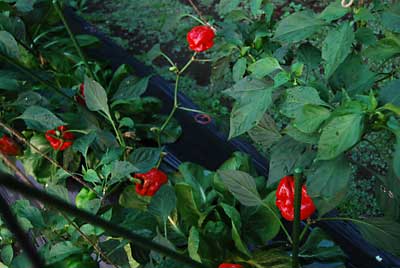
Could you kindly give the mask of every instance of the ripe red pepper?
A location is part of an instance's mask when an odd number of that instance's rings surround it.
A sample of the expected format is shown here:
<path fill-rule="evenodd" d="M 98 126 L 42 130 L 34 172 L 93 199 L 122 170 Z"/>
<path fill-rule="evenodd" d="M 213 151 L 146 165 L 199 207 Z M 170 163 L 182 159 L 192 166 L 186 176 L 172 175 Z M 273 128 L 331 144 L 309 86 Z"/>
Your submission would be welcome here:
<path fill-rule="evenodd" d="M 139 195 L 146 196 L 153 196 L 159 189 L 163 184 L 167 183 L 168 179 L 166 174 L 156 168 L 152 168 L 151 170 L 145 173 L 141 173 L 135 174 L 134 178 L 139 179 L 143 182 L 141 183 L 136 183 L 136 191 Z"/>
<path fill-rule="evenodd" d="M 70 147 L 73 143 L 73 141 L 75 137 L 72 132 L 66 132 L 68 127 L 64 126 L 60 126 L 55 130 L 48 130 L 45 135 L 46 138 L 55 151 L 56 150 L 62 151 Z"/>
<path fill-rule="evenodd" d="M 20 149 L 18 144 L 11 138 L 8 135 L 4 134 L 0 139 L 0 150 L 3 154 L 11 156 L 15 156 L 20 154 Z"/>
<path fill-rule="evenodd" d="M 207 26 L 197 26 L 193 28 L 187 33 L 187 40 L 189 44 L 190 49 L 196 52 L 201 52 L 205 51 L 209 49 L 214 45 L 214 41 L 213 40 L 215 36 L 215 32 L 214 31 L 211 27 Z"/>
<path fill-rule="evenodd" d="M 84 90 L 84 85 L 85 84 L 81 83 L 79 89 L 79 93 L 76 97 L 76 101 L 80 104 L 84 106 L 86 105 Z"/>
<path fill-rule="evenodd" d="M 225 263 L 223 263 L 219 265 L 219 268 L 243 268 L 243 266 L 239 264 Z"/>
<path fill-rule="evenodd" d="M 283 218 L 289 221 L 293 221 L 294 219 L 294 176 L 286 176 L 281 179 L 276 192 L 276 205 L 279 209 Z M 316 208 L 312 200 L 307 193 L 306 187 L 304 184 L 302 187 L 301 210 L 300 216 L 302 220 L 307 219 L 315 212 Z"/>

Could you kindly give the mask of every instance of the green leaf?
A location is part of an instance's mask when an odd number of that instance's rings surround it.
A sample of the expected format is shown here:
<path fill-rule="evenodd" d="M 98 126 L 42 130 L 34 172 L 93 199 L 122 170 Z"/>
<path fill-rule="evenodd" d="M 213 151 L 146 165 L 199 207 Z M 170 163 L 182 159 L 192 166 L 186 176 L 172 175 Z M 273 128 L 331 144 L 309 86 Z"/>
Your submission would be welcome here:
<path fill-rule="evenodd" d="M 389 103 L 393 104 L 397 106 L 400 106 L 400 89 L 399 91 L 400 83 L 400 78 L 396 80 L 390 81 L 389 83 L 385 84 L 383 88 L 379 91 L 379 101 L 385 104 Z"/>
<path fill-rule="evenodd" d="M 253 141 L 259 144 L 264 148 L 268 148 L 280 140 L 281 136 L 280 132 L 276 126 L 275 122 L 272 117 L 267 114 L 264 114 L 264 115 L 258 124 L 248 132 L 249 135 Z"/>
<path fill-rule="evenodd" d="M 198 252 L 199 251 L 200 243 L 200 235 L 198 230 L 194 225 L 190 230 L 189 234 L 188 243 L 188 247 L 189 255 L 192 259 L 201 263 L 201 258 Z"/>
<path fill-rule="evenodd" d="M 109 183 L 114 183 L 119 181 L 124 178 L 129 177 L 130 177 L 132 173 L 135 173 L 139 171 L 139 170 L 136 166 L 131 163 L 127 161 L 118 161 L 118 160 L 113 162 L 111 174 L 112 178 L 112 182 Z"/>
<path fill-rule="evenodd" d="M 222 207 L 225 213 L 231 220 L 234 225 L 240 230 L 241 228 L 241 217 L 239 213 L 236 209 L 236 208 L 224 203 L 221 203 L 221 207 Z"/>
<path fill-rule="evenodd" d="M 329 78 L 346 58 L 350 53 L 352 44 L 355 38 L 355 35 L 351 26 L 347 23 L 343 23 L 335 30 L 329 31 L 327 36 L 323 43 L 322 50 L 322 57 L 325 61 L 325 77 Z"/>
<path fill-rule="evenodd" d="M 251 255 L 247 247 L 242 240 L 240 236 L 240 234 L 238 229 L 232 220 L 232 238 L 237 249 L 241 252 L 249 257 L 251 256 Z"/>
<path fill-rule="evenodd" d="M 269 248 L 266 250 L 259 250 L 254 252 L 253 255 L 252 260 L 256 265 L 257 263 L 257 267 L 279 268 L 285 268 L 292 267 L 291 261 L 291 257 L 287 254 L 287 252 L 280 248 Z"/>
<path fill-rule="evenodd" d="M 150 76 L 145 77 L 140 79 L 139 82 L 136 77 L 132 76 L 129 76 L 123 80 L 119 86 L 118 90 L 117 90 L 112 99 L 113 101 L 122 99 L 124 101 L 138 98 L 146 91 L 149 82 Z"/>
<path fill-rule="evenodd" d="M 131 118 L 127 117 L 122 118 L 119 122 L 119 128 L 125 127 L 129 128 L 133 128 L 134 126 L 134 122 Z"/>
<path fill-rule="evenodd" d="M 261 119 L 263 115 L 272 102 L 272 88 L 269 88 L 269 85 L 262 81 L 256 79 L 244 78 L 237 83 L 231 88 L 223 92 L 236 99 L 233 109 L 231 113 L 229 138 L 232 138 L 242 134 L 254 127 Z"/>
<path fill-rule="evenodd" d="M 49 255 L 44 257 L 46 257 L 46 262 L 49 266 L 50 265 L 57 262 L 62 260 L 72 255 L 76 254 L 81 253 L 82 249 L 74 245 L 73 244 L 73 243 L 69 241 L 65 241 L 63 242 L 59 242 L 53 246 L 51 248 L 48 254 Z"/>
<path fill-rule="evenodd" d="M 126 187 L 122 193 L 119 198 L 119 204 L 123 207 L 127 208 L 131 208 L 143 211 L 147 210 L 147 208 L 149 205 L 151 197 L 138 195 L 135 191 L 135 187 L 133 185 Z"/>
<path fill-rule="evenodd" d="M 151 213 L 156 216 L 158 216 L 163 220 L 165 225 L 168 218 L 175 208 L 176 207 L 177 199 L 173 188 L 169 185 L 163 185 L 152 198 L 148 209 L 150 213 Z"/>
<path fill-rule="evenodd" d="M 293 126 L 293 123 L 290 123 L 283 131 L 283 133 L 288 135 L 290 137 L 298 142 L 302 143 L 311 144 L 317 144 L 319 139 L 319 133 L 306 133 L 301 131 L 297 128 Z"/>
<path fill-rule="evenodd" d="M 238 60 L 234 65 L 232 69 L 232 74 L 234 83 L 235 82 L 237 82 L 242 79 L 246 71 L 247 63 L 246 57 L 245 59 L 244 57 L 239 59 Z"/>
<path fill-rule="evenodd" d="M 321 29 L 325 24 L 323 20 L 316 18 L 315 14 L 309 11 L 302 11 L 290 15 L 279 22 L 275 34 L 274 39 L 278 41 L 285 42 L 296 42 L 301 41 L 309 37 Z"/>
<path fill-rule="evenodd" d="M 217 6 L 217 10 L 220 15 L 225 15 L 236 9 L 239 5 L 241 1 L 239 0 L 221 0 Z"/>
<path fill-rule="evenodd" d="M 303 108 L 294 121 L 293 126 L 297 128 L 301 131 L 307 133 L 312 133 L 318 130 L 321 125 L 324 121 L 330 117 L 330 111 L 327 109 L 323 107 L 310 104 L 306 104 L 308 105 L 303 106 Z"/>
<path fill-rule="evenodd" d="M 103 154 L 101 160 L 98 166 L 108 164 L 116 160 L 120 159 L 123 153 L 123 149 L 119 147 L 110 147 L 112 148 L 107 148 L 107 149 L 106 153 Z"/>
<path fill-rule="evenodd" d="M 393 117 L 390 117 L 387 123 L 387 125 L 391 131 L 395 134 L 396 138 L 396 143 L 394 146 L 393 160 L 392 161 L 393 170 L 396 176 L 400 178 L 400 122 Z"/>
<path fill-rule="evenodd" d="M 68 191 L 66 187 L 62 185 L 59 185 L 49 184 L 46 189 L 47 192 L 55 197 L 59 198 L 64 201 L 70 203 L 71 203 Z"/>
<path fill-rule="evenodd" d="M 339 19 L 351 11 L 351 8 L 345 8 L 341 5 L 341 1 L 339 0 L 335 0 L 326 7 L 317 17 L 317 18 L 322 19 L 328 22 L 331 22 L 335 20 Z"/>
<path fill-rule="evenodd" d="M 189 226 L 200 226 L 201 214 L 197 205 L 194 199 L 192 187 L 188 184 L 184 183 L 177 183 L 175 186 L 175 190 L 177 198 L 177 209 L 181 216 L 183 221 Z"/>
<path fill-rule="evenodd" d="M 356 31 L 355 36 L 356 40 L 361 43 L 368 46 L 376 44 L 377 40 L 377 38 L 374 33 L 372 29 L 370 28 L 365 27 L 361 27 Z"/>
<path fill-rule="evenodd" d="M 318 48 L 309 43 L 304 43 L 306 44 L 303 44 L 299 47 L 297 52 L 298 60 L 306 65 L 307 68 L 314 69 L 318 68 L 322 61 L 321 52 Z"/>
<path fill-rule="evenodd" d="M 85 181 L 93 183 L 101 183 L 101 180 L 98 175 L 96 171 L 92 169 L 88 169 L 85 173 L 84 171 L 83 177 Z"/>
<path fill-rule="evenodd" d="M 352 172 L 350 163 L 342 156 L 335 159 L 326 161 L 319 161 L 313 165 L 307 176 L 307 192 L 313 200 L 318 210 L 320 216 L 322 216 L 340 204 L 346 196 Z"/>
<path fill-rule="evenodd" d="M 253 16 L 257 17 L 258 15 L 262 14 L 261 6 L 263 2 L 263 0 L 251 0 L 250 3 L 250 9 L 253 15 Z"/>
<path fill-rule="evenodd" d="M 262 201 L 257 190 L 255 181 L 253 177 L 246 173 L 241 171 L 233 170 L 219 170 L 218 173 L 225 185 L 234 196 L 239 202 L 246 206 L 256 206 L 261 205 Z"/>
<path fill-rule="evenodd" d="M 280 179 L 289 174 L 293 174 L 294 168 L 299 166 L 306 167 L 313 159 L 313 153 L 306 151 L 307 145 L 296 141 L 287 136 L 284 136 L 279 143 L 278 143 L 272 148 L 269 168 L 269 172 L 268 179 L 267 183 L 269 186 L 280 181 Z"/>
<path fill-rule="evenodd" d="M 14 252 L 12 246 L 10 245 L 6 245 L 1 248 L 1 258 L 5 265 L 10 265 L 14 256 Z"/>
<path fill-rule="evenodd" d="M 400 256 L 400 245 L 398 242 L 400 239 L 400 225 L 399 223 L 386 218 L 370 218 L 363 221 L 356 220 L 358 221 L 353 220 L 357 225 L 359 230 L 365 239 L 374 245 L 391 253 L 395 255 Z"/>
<path fill-rule="evenodd" d="M 0 31 L 0 53 L 10 58 L 19 58 L 20 52 L 19 53 L 19 48 L 16 40 L 15 39 L 9 32 L 5 31 Z"/>
<path fill-rule="evenodd" d="M 300 257 L 307 259 L 317 260 L 323 262 L 336 262 L 340 260 L 345 260 L 346 256 L 339 246 L 332 242 L 330 238 L 326 235 L 320 227 L 315 227 L 311 232 L 306 241 L 300 250 Z"/>
<path fill-rule="evenodd" d="M 311 87 L 306 87 L 301 86 L 292 88 L 286 90 L 286 99 L 281 108 L 281 113 L 290 118 L 296 118 L 302 111 L 304 105 L 308 104 L 323 105 L 327 105 L 320 98 L 317 90 Z"/>
<path fill-rule="evenodd" d="M 330 79 L 330 83 L 335 90 L 339 91 L 345 88 L 347 93 L 351 96 L 365 92 L 371 89 L 375 82 L 377 76 L 375 72 L 370 71 L 369 67 L 362 59 L 359 55 L 350 55 L 337 69 Z"/>
<path fill-rule="evenodd" d="M 323 128 L 321 136 L 318 145 L 318 152 L 317 159 L 322 160 L 329 160 L 335 158 L 344 152 L 349 149 L 359 141 L 363 132 L 364 124 L 364 115 L 360 114 L 347 114 L 349 115 L 338 116 L 334 118 Z"/>
<path fill-rule="evenodd" d="M 149 171 L 150 169 L 155 167 L 159 160 L 162 152 L 162 148 L 146 147 L 141 147 L 136 149 L 129 155 L 128 160 L 131 163 L 139 170 L 135 172 L 143 173 Z"/>
<path fill-rule="evenodd" d="M 33 10 L 34 4 L 35 4 L 37 0 L 17 0 L 15 5 L 18 11 L 23 12 L 29 12 Z"/>
<path fill-rule="evenodd" d="M 25 110 L 23 114 L 18 117 L 19 119 L 23 119 L 29 128 L 43 132 L 48 131 L 46 130 L 54 129 L 60 126 L 65 125 L 65 123 L 47 109 L 42 107 L 36 106 L 31 106 Z"/>
<path fill-rule="evenodd" d="M 94 141 L 96 138 L 96 133 L 94 132 L 90 132 L 90 133 L 83 136 L 75 140 L 72 147 L 73 151 L 77 152 L 77 151 L 81 153 L 86 160 L 87 156 L 87 153 L 90 146 Z"/>
<path fill-rule="evenodd" d="M 279 221 L 266 206 L 259 206 L 258 208 L 252 207 L 248 207 L 244 213 L 242 211 L 243 225 L 243 236 L 246 241 L 250 241 L 250 243 L 261 244 L 266 244 L 278 235 L 280 228 Z M 275 201 L 275 191 L 270 193 L 264 201 L 272 208 L 276 208 Z M 279 214 L 279 212 L 276 213 Z"/>
<path fill-rule="evenodd" d="M 390 5 L 390 9 L 386 10 L 382 15 L 382 25 L 388 30 L 393 32 L 400 33 L 400 4 Z"/>
<path fill-rule="evenodd" d="M 107 94 L 104 88 L 97 82 L 86 76 L 85 79 L 84 83 L 85 89 L 85 96 L 86 104 L 89 110 L 94 111 L 100 111 L 104 113 L 105 115 L 110 116 L 110 112 L 109 111 Z"/>
<path fill-rule="evenodd" d="M 46 227 L 43 216 L 40 210 L 36 207 L 32 206 L 28 200 L 18 200 L 13 204 L 12 208 L 14 213 L 19 217 L 23 217 L 29 220 L 35 228 L 40 229 Z"/>
<path fill-rule="evenodd" d="M 252 74 L 253 77 L 260 79 L 273 72 L 277 70 L 281 69 L 280 65 L 277 59 L 273 57 L 267 56 L 249 65 L 248 69 Z"/>
<path fill-rule="evenodd" d="M 400 38 L 395 35 L 386 34 L 388 35 L 385 38 L 381 39 L 375 44 L 370 46 L 366 49 L 362 51 L 362 54 L 366 57 L 376 62 L 385 61 L 388 59 L 399 56 L 400 54 Z"/>

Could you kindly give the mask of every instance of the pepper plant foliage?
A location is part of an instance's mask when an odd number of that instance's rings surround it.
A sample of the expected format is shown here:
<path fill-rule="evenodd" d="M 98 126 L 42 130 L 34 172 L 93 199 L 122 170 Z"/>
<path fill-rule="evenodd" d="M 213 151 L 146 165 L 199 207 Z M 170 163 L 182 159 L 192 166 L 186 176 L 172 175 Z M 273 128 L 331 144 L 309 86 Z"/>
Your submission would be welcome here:
<path fill-rule="evenodd" d="M 389 171 L 378 177 L 390 195 L 385 197 L 385 217 L 362 220 L 345 218 L 357 223 L 364 237 L 376 245 L 396 255 L 400 255 L 398 212 L 400 165 L 399 83 L 397 69 L 383 69 L 382 64 L 395 60 L 399 50 L 398 7 L 374 1 L 368 5 L 351 9 L 342 7 L 335 1 L 319 14 L 308 11 L 297 12 L 275 21 L 273 4 L 262 1 L 221 0 L 217 6 L 220 19 L 212 26 L 198 26 L 188 30 L 189 49 L 196 52 L 183 67 L 177 65 L 163 52 L 154 53 L 165 58 L 176 76 L 175 99 L 169 116 L 159 114 L 163 105 L 159 99 L 145 95 L 151 77 L 137 77 L 134 70 L 124 65 L 114 70 L 105 63 L 85 57 L 84 48 L 99 46 L 97 38 L 85 35 L 74 35 L 63 17 L 59 1 L 0 1 L 0 84 L 1 170 L 14 174 L 21 164 L 25 169 L 17 174 L 25 179 L 34 178 L 41 188 L 65 201 L 194 260 L 206 267 L 289 267 L 292 238 L 285 226 L 276 205 L 276 187 L 279 180 L 293 173 L 293 169 L 300 166 L 306 168 L 309 209 L 305 219 L 317 209 L 317 217 L 308 220 L 309 226 L 328 218 L 322 217 L 345 198 L 351 170 L 349 160 L 350 151 L 370 132 L 389 130 L 396 141 Z M 209 50 L 216 61 L 212 81 L 223 82 L 226 75 L 235 82 L 223 92 L 235 100 L 231 118 L 230 138 L 248 132 L 251 138 L 270 149 L 270 170 L 267 178 L 256 173 L 249 156 L 237 152 L 214 172 L 193 163 L 185 163 L 167 175 L 160 170 L 166 151 L 164 145 L 175 142 L 183 131 L 173 118 L 177 109 L 185 110 L 178 101 L 179 78 L 200 53 Z M 47 267 L 98 267 L 100 262 L 123 268 L 183 267 L 173 258 L 140 248 L 132 241 L 39 203 L 20 199 L 11 206 L 22 227 L 30 233 Z M 317 268 L 320 263 L 333 262 L 334 267 L 343 267 L 345 255 L 319 227 L 308 233 L 304 232 L 300 237 L 299 255 L 301 262 Z M 4 223 L 0 220 L 0 266 L 14 268 L 30 267 L 29 260 Z M 77 195 L 70 186 L 74 180 L 79 186 Z M 73 1 L 78 8 L 86 1 Z M 292 194 L 280 197 L 294 199 Z M 45 244 L 36 238 L 45 238 Z"/>
<path fill-rule="evenodd" d="M 238 1 L 220 1 L 219 14 L 225 18 L 220 31 L 224 41 L 215 56 L 217 61 L 215 66 L 224 67 L 224 71 L 215 72 L 215 76 L 223 74 L 232 78 L 234 83 L 223 92 L 235 100 L 230 119 L 230 139 L 245 133 L 270 152 L 269 186 L 276 185 L 281 178 L 292 173 L 296 167 L 306 167 L 307 188 L 317 207 L 319 218 L 333 209 L 346 199 L 353 164 L 371 172 L 370 168 L 354 162 L 351 157 L 352 149 L 374 132 L 389 132 L 393 139 L 393 155 L 388 161 L 388 170 L 382 174 L 372 171 L 372 175 L 377 175 L 385 192 L 381 205 L 386 217 L 374 219 L 380 223 L 381 232 L 398 236 L 399 234 L 383 227 L 384 223 L 398 227 L 399 214 L 392 211 L 400 206 L 400 179 L 399 120 L 400 112 L 399 91 L 400 81 L 397 67 L 400 35 L 398 12 L 400 5 L 374 1 L 347 8 L 342 7 L 340 1 L 333 1 L 319 13 L 305 9 L 288 15 L 275 22 L 274 4 L 251 0 L 249 4 Z M 398 250 L 377 237 L 365 236 L 375 243 L 398 255 Z M 252 12 L 245 13 L 245 6 Z"/>

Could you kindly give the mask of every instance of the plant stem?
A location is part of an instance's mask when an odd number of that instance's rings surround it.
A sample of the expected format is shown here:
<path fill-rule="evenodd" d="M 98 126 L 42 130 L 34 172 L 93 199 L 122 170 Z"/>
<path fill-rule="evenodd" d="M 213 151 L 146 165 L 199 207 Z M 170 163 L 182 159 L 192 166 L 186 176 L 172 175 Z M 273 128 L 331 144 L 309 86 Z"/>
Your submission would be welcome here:
<path fill-rule="evenodd" d="M 126 145 L 124 140 L 123 137 L 122 137 L 120 132 L 116 127 L 115 123 L 110 114 L 107 114 L 106 117 L 108 119 L 112 126 L 114 131 L 116 134 L 117 139 L 119 143 L 122 147 L 125 147 Z"/>
<path fill-rule="evenodd" d="M 80 178 L 76 176 L 70 171 L 69 171 L 62 166 L 56 161 L 44 153 L 37 147 L 28 141 L 19 133 L 14 129 L 8 126 L 2 122 L 0 120 L 0 126 L 15 137 L 22 143 L 29 147 L 40 155 L 47 160 L 52 164 L 63 170 L 68 174 L 76 181 L 82 185 L 93 191 L 99 196 L 101 196 L 98 192 L 94 190 L 94 188 Z"/>
<path fill-rule="evenodd" d="M 30 198 L 34 198 L 59 210 L 79 218 L 84 221 L 97 226 L 114 235 L 128 239 L 138 246 L 145 249 L 153 250 L 191 267 L 198 268 L 210 268 L 206 265 L 195 261 L 177 252 L 176 251 L 154 242 L 131 231 L 125 228 L 105 220 L 88 212 L 78 209 L 74 206 L 66 202 L 43 191 L 27 186 L 24 184 L 15 180 L 12 176 L 2 173 L 0 175 L 0 184 L 10 190 L 21 193 Z"/>
<path fill-rule="evenodd" d="M 69 26 L 61 9 L 59 5 L 58 0 L 53 0 L 53 4 L 55 8 L 56 12 L 60 18 L 66 29 L 75 48 L 78 54 L 82 60 L 88 71 L 92 79 L 96 79 L 96 77 L 92 70 L 91 69 L 85 56 L 81 48 L 80 47 L 78 42 L 75 36 L 72 32 Z"/>
<path fill-rule="evenodd" d="M 301 234 L 300 235 L 299 240 L 301 244 L 301 240 L 302 241 L 304 237 L 307 232 L 308 229 L 311 224 L 309 221 L 304 228 Z"/>
<path fill-rule="evenodd" d="M 279 217 L 271 207 L 267 204 L 263 202 L 262 201 L 262 205 L 268 209 L 278 221 L 288 240 L 291 245 L 293 242 L 291 237 L 289 233 L 283 224 L 280 218 Z"/>
<path fill-rule="evenodd" d="M 294 172 L 295 187 L 294 196 L 294 219 L 292 233 L 293 242 L 292 249 L 292 268 L 298 268 L 299 266 L 299 250 L 300 234 L 300 230 L 301 226 L 300 225 L 301 207 L 302 189 L 303 177 L 301 168 L 296 168 Z"/>
<path fill-rule="evenodd" d="M 206 23 L 200 19 L 195 16 L 191 14 L 183 14 L 185 15 L 181 16 L 181 18 L 185 17 L 189 17 L 195 20 L 203 25 L 207 25 L 207 23 Z"/>

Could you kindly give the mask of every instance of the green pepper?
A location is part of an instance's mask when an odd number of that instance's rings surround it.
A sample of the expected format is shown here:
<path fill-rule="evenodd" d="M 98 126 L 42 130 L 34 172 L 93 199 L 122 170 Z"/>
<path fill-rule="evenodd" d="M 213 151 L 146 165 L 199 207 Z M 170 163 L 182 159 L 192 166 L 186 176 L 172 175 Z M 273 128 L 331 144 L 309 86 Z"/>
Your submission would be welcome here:
<path fill-rule="evenodd" d="M 77 208 L 82 209 L 83 209 L 87 206 L 84 205 L 89 201 L 94 199 L 97 197 L 96 193 L 86 188 L 82 188 L 76 197 L 75 201 L 76 203 Z"/>

